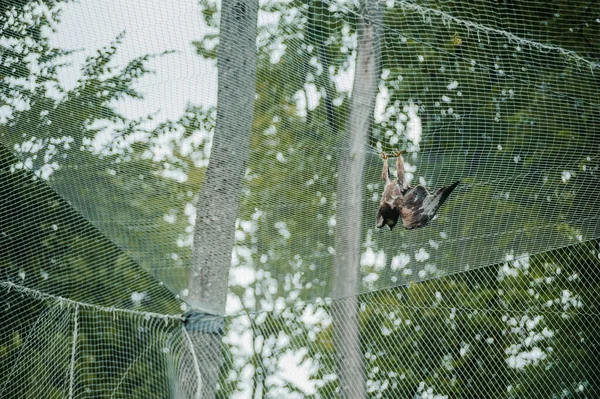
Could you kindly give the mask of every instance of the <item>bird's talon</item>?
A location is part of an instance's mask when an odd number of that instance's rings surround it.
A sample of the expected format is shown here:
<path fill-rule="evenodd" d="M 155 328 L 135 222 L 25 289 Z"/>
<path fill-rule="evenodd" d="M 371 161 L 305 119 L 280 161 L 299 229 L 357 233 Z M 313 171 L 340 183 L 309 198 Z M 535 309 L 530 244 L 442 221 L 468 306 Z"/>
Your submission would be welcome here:
<path fill-rule="evenodd" d="M 388 154 L 385 152 L 383 152 L 379 155 L 383 158 L 381 159 L 387 160 L 388 158 Z"/>
<path fill-rule="evenodd" d="M 397 158 L 398 157 L 401 155 L 401 151 L 397 149 L 394 150 L 394 154 Z"/>

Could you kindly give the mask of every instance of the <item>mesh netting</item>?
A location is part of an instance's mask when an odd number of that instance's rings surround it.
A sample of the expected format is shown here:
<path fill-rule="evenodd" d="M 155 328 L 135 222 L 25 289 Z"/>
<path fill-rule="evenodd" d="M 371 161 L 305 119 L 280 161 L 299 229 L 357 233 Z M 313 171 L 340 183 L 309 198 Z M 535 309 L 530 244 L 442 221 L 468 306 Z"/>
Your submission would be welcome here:
<path fill-rule="evenodd" d="M 261 1 L 257 17 L 251 18 L 254 1 L 240 1 L 222 11 L 220 2 L 98 1 L 80 2 L 8 0 L 0 2 L 0 308 L 0 398 L 105 398 L 230 397 L 519 398 L 600 396 L 597 365 L 600 213 L 598 190 L 600 99 L 600 5 L 592 1 L 371 1 Z M 461 181 L 428 226 L 412 230 L 374 227 L 383 189 L 381 152 L 389 153 L 394 177 L 395 149 L 401 150 L 408 184 L 437 188 Z M 229 272 L 227 292 L 216 292 L 228 297 L 223 331 L 220 318 L 185 324 L 203 270 L 197 270 L 198 248 L 223 248 L 232 264 L 215 265 Z M 208 188 L 238 204 L 223 220 L 210 214 L 201 222 L 231 232 L 233 249 L 219 236 L 206 233 L 201 246 L 193 240 Z M 217 80 L 217 65 L 233 65 L 255 49 L 256 64 Z M 253 100 L 253 116 L 246 146 L 222 126 L 246 126 L 243 114 Z M 214 186 L 209 164 L 243 177 L 241 184 Z M 219 28 L 225 23 L 249 32 L 257 18 L 256 47 Z M 255 96 L 234 104 L 222 93 L 255 85 Z"/>

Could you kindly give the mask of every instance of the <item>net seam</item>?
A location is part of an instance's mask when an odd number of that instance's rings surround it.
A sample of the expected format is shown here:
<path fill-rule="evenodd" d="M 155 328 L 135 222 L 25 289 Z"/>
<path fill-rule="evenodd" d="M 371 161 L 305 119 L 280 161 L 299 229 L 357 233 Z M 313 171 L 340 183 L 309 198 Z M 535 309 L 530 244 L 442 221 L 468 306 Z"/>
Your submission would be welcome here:
<path fill-rule="evenodd" d="M 70 374 L 69 395 L 69 399 L 73 399 L 73 394 L 75 379 L 74 369 L 75 365 L 75 360 L 76 350 L 78 335 L 78 321 L 79 303 L 75 307 L 74 318 L 73 341 L 71 354 L 70 367 Z"/>
<path fill-rule="evenodd" d="M 63 305 L 86 308 L 114 314 L 119 313 L 130 315 L 160 319 L 164 320 L 166 322 L 170 320 L 177 321 L 185 321 L 184 317 L 180 315 L 163 314 L 159 313 L 139 311 L 131 309 L 127 309 L 112 307 L 102 306 L 84 302 L 77 301 L 43 292 L 10 282 L 5 281 L 0 283 L 0 286 L 6 288 L 9 293 L 12 289 L 17 292 L 28 295 L 36 299 L 50 301 L 56 301 L 59 305 Z"/>
<path fill-rule="evenodd" d="M 530 81 L 522 79 L 512 74 L 505 73 L 504 76 L 528 86 L 536 87 L 544 92 L 549 93 L 557 97 L 568 99 L 574 101 L 580 101 L 585 104 L 593 107 L 597 109 L 599 104 L 592 103 L 559 91 L 549 89 L 536 84 Z M 462 60 L 467 62 L 466 58 L 451 53 L 432 44 L 425 42 L 420 39 L 404 34 L 393 28 L 379 25 L 379 28 L 386 30 L 399 37 L 406 37 L 437 51 Z M 591 63 L 600 66 L 600 64 L 589 61 L 570 50 L 564 49 L 558 46 L 552 46 L 563 50 L 563 54 L 568 58 L 568 54 L 572 53 L 586 61 L 586 63 Z M 444 20 L 443 14 L 450 15 L 441 11 L 418 6 L 414 7 L 420 7 L 425 11 L 420 14 L 424 17 L 430 10 L 433 14 L 441 13 L 443 22 Z M 488 34 L 494 31 L 494 28 L 464 20 L 450 16 L 453 18 L 475 26 L 481 26 L 491 30 L 485 32 Z M 364 16 L 353 10 L 338 4 L 339 8 L 344 10 L 353 15 L 364 18 Z M 490 71 L 495 71 L 492 68 L 483 64 L 478 64 L 482 67 Z M 550 46 L 552 45 L 545 45 L 539 42 L 531 41 L 532 43 L 536 43 L 540 46 Z M 527 39 L 522 39 L 518 36 L 505 32 L 519 39 L 527 41 Z M 553 50 L 545 52 L 538 48 L 542 53 L 546 54 Z M 592 74 L 595 68 L 591 66 L 590 70 Z M 409 6 L 413 3 L 405 3 Z M 498 30 L 500 33 L 505 31 Z M 404 6 L 402 9 L 405 10 Z"/>
<path fill-rule="evenodd" d="M 190 336 L 185 326 L 182 329 L 183 334 L 189 346 L 189 350 L 193 361 L 194 371 L 197 377 L 197 385 L 196 390 L 195 399 L 201 399 L 202 389 L 202 375 L 200 371 L 199 361 L 197 357 L 194 345 Z"/>
<path fill-rule="evenodd" d="M 563 311 L 555 310 L 543 309 L 533 306 L 529 308 L 515 308 L 511 309 L 505 308 L 477 308 L 470 306 L 461 307 L 445 306 L 431 306 L 421 305 L 394 304 L 386 303 L 375 300 L 368 303 L 371 304 L 375 304 L 391 308 L 404 308 L 418 310 L 427 310 L 431 311 L 442 310 L 453 310 L 461 312 L 474 311 L 484 313 L 507 313 L 511 314 L 535 311 L 538 314 L 555 314 L 572 313 L 573 315 L 594 316 L 600 315 L 600 312 L 588 312 L 576 310 L 571 311 L 569 310 L 561 310 Z"/>
<path fill-rule="evenodd" d="M 511 182 L 523 178 L 542 174 L 548 172 L 552 172 L 558 170 L 566 170 L 567 168 L 578 167 L 581 162 L 581 159 L 577 159 L 573 162 L 568 164 L 552 166 L 544 169 L 538 169 L 516 174 L 509 175 L 495 179 L 483 180 L 472 184 L 462 183 L 462 187 L 481 187 L 502 182 Z M 297 208 L 298 206 L 309 207 L 316 205 L 312 202 L 305 201 L 303 202 L 294 203 L 294 205 L 288 205 L 274 206 L 275 209 L 292 207 Z M 273 186 L 266 191 L 269 194 L 280 189 L 286 185 L 289 185 L 289 182 L 283 182 Z M 590 157 L 590 160 L 585 162 L 591 162 L 600 158 L 600 156 Z M 246 202 L 259 204 L 262 202 L 258 200 L 255 200 Z M 368 150 L 364 152 L 380 155 L 374 151 Z M 455 152 L 447 152 L 450 154 L 461 154 L 460 150 Z M 427 152 L 428 155 L 438 155 L 434 152 Z M 338 203 L 352 203 L 348 201 L 338 201 Z M 584 156 L 583 151 L 579 156 Z M 597 176 L 590 175 L 595 178 Z M 541 153 L 543 156 L 544 152 Z"/>
<path fill-rule="evenodd" d="M 442 17 L 443 24 L 447 24 L 449 20 L 467 27 L 467 29 L 473 28 L 489 33 L 493 33 L 504 37 L 513 43 L 518 43 L 533 47 L 543 52 L 545 50 L 549 52 L 555 51 L 568 58 L 587 64 L 592 69 L 600 67 L 600 63 L 589 60 L 578 54 L 572 50 L 568 50 L 559 46 L 541 43 L 533 40 L 526 39 L 506 31 L 493 28 L 489 26 L 461 19 L 443 11 L 420 6 L 411 2 L 400 0 L 399 2 L 403 10 L 410 9 L 417 11 L 423 16 L 430 12 Z"/>
<path fill-rule="evenodd" d="M 563 222 L 550 223 L 543 225 L 538 225 L 531 227 L 527 227 L 495 233 L 483 234 L 474 236 L 470 236 L 452 239 L 447 239 L 439 243 L 440 246 L 447 244 L 487 238 L 492 238 L 514 233 L 516 234 L 521 233 L 521 234 L 541 229 L 554 227 L 568 223 L 577 223 L 600 219 L 600 214 L 586 218 L 582 218 Z M 554 248 L 545 249 L 540 252 L 535 253 L 544 253 L 554 249 L 558 249 L 584 243 L 598 239 L 600 236 L 592 236 L 591 238 L 567 245 Z M 412 248 L 427 246 L 428 242 L 419 242 L 412 244 L 406 244 L 402 247 L 402 251 Z M 186 269 L 190 266 L 181 265 L 183 266 L 171 267 L 156 267 L 151 270 L 177 269 Z M 306 259 L 315 259 L 332 256 L 332 254 L 328 254 L 314 255 Z M 484 267 L 498 263 L 493 263 L 481 266 L 475 268 Z"/>
<path fill-rule="evenodd" d="M 443 276 L 434 276 L 416 281 L 409 282 L 358 293 L 354 295 L 333 298 L 329 297 L 323 298 L 319 298 L 299 304 L 295 306 L 289 306 L 279 309 L 248 311 L 222 316 L 226 319 L 231 319 L 238 317 L 257 315 L 265 313 L 271 313 L 282 312 L 286 310 L 297 311 L 295 310 L 305 308 L 310 305 L 319 306 L 327 305 L 336 300 L 352 297 L 363 297 L 390 290 L 405 287 L 411 284 L 418 284 L 449 277 L 475 270 L 479 270 L 490 267 L 501 265 L 508 262 L 513 262 L 524 258 L 528 255 L 520 255 L 509 261 L 505 261 L 483 265 L 474 268 L 467 271 L 462 270 L 451 272 Z M 590 239 L 584 241 L 570 244 L 537 252 L 529 255 L 540 255 L 552 251 L 572 247 L 578 245 L 582 245 L 598 239 Z M 595 315 L 600 313 L 586 312 L 578 312 L 578 314 Z M 523 310 L 517 310 L 503 309 L 501 311 L 520 312 Z M 555 313 L 550 311 L 539 310 L 544 313 Z"/>
<path fill-rule="evenodd" d="M 546 44 L 536 41 L 523 38 L 507 31 L 494 28 L 493 27 L 456 17 L 446 12 L 439 10 L 421 6 L 409 1 L 400 0 L 395 3 L 399 4 L 403 11 L 409 10 L 417 12 L 424 17 L 430 13 L 440 17 L 445 26 L 451 21 L 457 24 L 465 26 L 469 31 L 471 28 L 488 33 L 493 33 L 504 37 L 512 43 L 518 43 L 532 47 L 542 52 L 557 52 L 566 57 L 589 65 L 591 70 L 600 67 L 600 63 L 589 60 L 575 52 L 556 45 Z M 339 8 L 360 17 L 365 18 L 365 16 L 343 5 L 335 4 Z M 379 27 L 384 29 L 395 30 L 381 25 Z M 332 5 L 330 0 L 326 1 Z"/>
<path fill-rule="evenodd" d="M 164 288 L 173 295 L 173 299 L 177 299 L 177 294 L 174 292 L 152 273 L 150 272 L 141 265 L 138 260 L 133 257 L 128 250 L 124 249 L 116 243 L 93 223 L 64 197 L 51 186 L 47 181 L 40 179 L 40 183 L 57 196 L 75 213 L 85 220 L 94 231 L 109 242 L 125 256 L 142 271 L 143 271 L 155 282 L 156 286 Z M 21 157 L 16 154 L 4 144 L 0 143 L 5 149 L 9 153 L 18 161 L 22 161 Z M 34 174 L 34 173 L 28 166 L 23 168 L 29 173 Z"/>

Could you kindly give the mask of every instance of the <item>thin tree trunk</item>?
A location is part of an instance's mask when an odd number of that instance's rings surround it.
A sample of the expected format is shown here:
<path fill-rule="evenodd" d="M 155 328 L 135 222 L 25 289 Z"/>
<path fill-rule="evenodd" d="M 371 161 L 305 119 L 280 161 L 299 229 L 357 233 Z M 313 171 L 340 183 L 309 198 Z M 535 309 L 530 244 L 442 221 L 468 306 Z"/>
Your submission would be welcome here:
<path fill-rule="evenodd" d="M 236 219 L 241 193 L 241 187 L 248 162 L 251 131 L 254 107 L 256 71 L 256 45 L 258 0 L 228 0 L 222 2 L 219 43 L 217 60 L 218 78 L 217 118 L 210 160 L 198 202 L 189 288 L 190 302 L 194 309 L 213 315 L 223 315 L 225 311 Z M 217 323 L 208 323 L 201 327 L 188 325 L 188 330 L 197 352 L 197 357 L 200 363 L 202 398 L 215 398 L 221 360 L 221 333 Z M 195 391 L 192 397 L 200 397 Z M 211 330 L 210 325 L 218 327 Z"/>
<path fill-rule="evenodd" d="M 378 80 L 378 60 L 380 56 L 380 44 L 376 29 L 381 25 L 383 9 L 378 1 L 361 0 L 362 16 L 358 25 L 358 43 L 355 76 L 344 140 L 344 152 L 340 158 L 338 172 L 337 205 L 335 249 L 336 253 L 332 294 L 334 298 L 332 309 L 334 344 L 341 399 L 358 398 L 362 399 L 366 397 L 358 315 L 358 301 L 357 294 L 360 281 L 360 264 L 362 221 L 362 203 L 364 182 L 365 152 L 373 116 Z"/>

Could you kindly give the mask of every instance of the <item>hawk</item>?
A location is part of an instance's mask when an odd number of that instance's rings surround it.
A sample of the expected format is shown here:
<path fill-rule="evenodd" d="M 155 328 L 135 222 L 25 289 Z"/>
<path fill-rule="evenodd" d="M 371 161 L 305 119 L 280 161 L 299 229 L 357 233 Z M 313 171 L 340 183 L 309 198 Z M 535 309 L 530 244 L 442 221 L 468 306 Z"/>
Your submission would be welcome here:
<path fill-rule="evenodd" d="M 396 162 L 397 172 L 397 178 L 392 180 L 389 175 L 388 156 L 387 152 L 380 154 L 384 161 L 382 176 L 385 186 L 377 215 L 377 228 L 382 228 L 387 225 L 392 230 L 397 223 L 399 218 L 402 218 L 403 226 L 407 229 L 413 229 L 425 226 L 434 218 L 441 206 L 452 192 L 459 184 L 460 180 L 448 186 L 442 187 L 431 194 L 424 186 L 420 185 L 412 187 L 407 184 L 404 178 L 404 168 L 400 150 L 395 149 L 394 154 L 397 158 Z"/>

